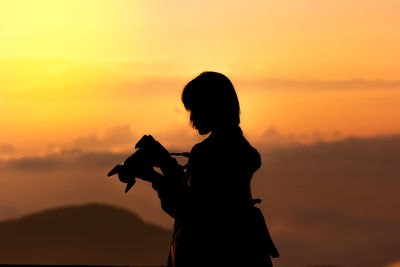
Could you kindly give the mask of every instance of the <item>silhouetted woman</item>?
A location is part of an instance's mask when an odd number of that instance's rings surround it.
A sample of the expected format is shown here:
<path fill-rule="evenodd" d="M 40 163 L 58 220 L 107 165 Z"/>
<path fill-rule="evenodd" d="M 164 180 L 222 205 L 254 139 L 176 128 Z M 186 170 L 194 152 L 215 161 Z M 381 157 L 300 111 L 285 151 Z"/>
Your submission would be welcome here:
<path fill-rule="evenodd" d="M 258 200 L 253 200 L 250 188 L 250 182 L 253 174 L 261 165 L 260 155 L 246 140 L 239 126 L 240 120 L 240 111 L 238 99 L 232 83 L 226 76 L 215 72 L 204 72 L 187 84 L 182 92 L 182 100 L 185 107 L 190 113 L 190 119 L 194 128 L 202 135 L 211 133 L 208 138 L 194 146 L 190 153 L 187 170 L 185 173 L 182 168 L 166 151 L 158 142 L 158 159 L 163 175 L 152 172 L 150 176 L 161 200 L 163 210 L 175 219 L 174 229 L 169 258 L 167 266 L 272 266 L 270 256 L 277 257 L 278 253 L 270 238 L 261 210 L 253 206 Z"/>

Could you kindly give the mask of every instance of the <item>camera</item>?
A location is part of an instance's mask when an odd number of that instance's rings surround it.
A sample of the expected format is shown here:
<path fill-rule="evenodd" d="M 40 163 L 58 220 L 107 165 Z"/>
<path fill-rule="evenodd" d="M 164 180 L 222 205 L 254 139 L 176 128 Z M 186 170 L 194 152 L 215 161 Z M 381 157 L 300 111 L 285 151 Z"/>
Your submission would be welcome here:
<path fill-rule="evenodd" d="M 119 179 L 123 183 L 127 183 L 125 190 L 125 194 L 133 187 L 136 182 L 136 178 L 138 177 L 142 179 L 147 180 L 146 174 L 154 167 L 158 167 L 162 157 L 168 157 L 172 155 L 188 157 L 189 153 L 185 152 L 181 153 L 170 153 L 157 141 L 150 135 L 144 135 L 134 147 L 138 150 L 130 156 L 121 164 L 116 165 L 107 175 L 108 177 L 117 174 Z"/>
<path fill-rule="evenodd" d="M 107 175 L 108 177 L 117 174 L 120 181 L 127 184 L 125 191 L 126 194 L 133 186 L 136 182 L 136 178 L 140 175 L 141 170 L 143 170 L 144 166 L 148 165 L 148 163 L 145 159 L 142 148 L 138 150 L 130 156 L 121 164 L 115 166 Z"/>
<path fill-rule="evenodd" d="M 139 149 L 130 156 L 121 164 L 116 165 L 107 175 L 108 177 L 117 174 L 120 181 L 127 184 L 125 191 L 126 194 L 133 186 L 136 182 L 136 177 L 144 178 L 145 177 L 140 177 L 146 169 L 151 168 L 156 165 L 152 159 L 150 153 L 154 150 L 154 146 L 158 144 L 161 148 L 162 146 L 150 135 L 144 135 L 135 146 L 135 149 Z"/>

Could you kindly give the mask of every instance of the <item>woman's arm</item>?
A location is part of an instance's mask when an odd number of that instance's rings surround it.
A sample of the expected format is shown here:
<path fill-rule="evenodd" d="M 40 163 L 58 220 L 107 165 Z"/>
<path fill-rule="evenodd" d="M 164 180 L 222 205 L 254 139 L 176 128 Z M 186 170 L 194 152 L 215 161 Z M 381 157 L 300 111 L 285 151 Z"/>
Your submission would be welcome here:
<path fill-rule="evenodd" d="M 160 163 L 160 168 L 163 174 L 161 174 L 153 170 L 150 178 L 152 182 L 152 187 L 156 190 L 161 201 L 161 205 L 163 210 L 172 217 L 175 218 L 180 217 L 184 211 L 186 203 L 187 195 L 187 181 L 186 174 L 182 166 L 173 158 L 169 156 L 168 158 L 164 158 Z"/>
<path fill-rule="evenodd" d="M 155 166 L 161 168 L 162 174 L 158 173 L 152 168 L 147 171 L 145 180 L 152 182 L 153 188 L 158 191 L 158 194 L 161 200 L 161 204 L 164 211 L 174 218 L 183 213 L 185 202 L 187 187 L 187 183 L 186 174 L 183 167 L 175 160 L 163 146 L 150 135 L 145 135 L 136 145 L 135 147 L 143 150 L 146 155 L 151 166 Z"/>

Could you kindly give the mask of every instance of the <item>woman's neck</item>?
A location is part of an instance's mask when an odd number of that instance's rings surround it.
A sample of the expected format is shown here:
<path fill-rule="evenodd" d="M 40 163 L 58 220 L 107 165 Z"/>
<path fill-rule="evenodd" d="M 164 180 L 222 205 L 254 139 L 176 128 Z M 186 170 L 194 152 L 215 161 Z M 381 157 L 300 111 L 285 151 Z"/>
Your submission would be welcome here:
<path fill-rule="evenodd" d="M 222 138 L 232 136 L 238 135 L 242 135 L 242 131 L 240 127 L 241 126 L 231 126 L 227 127 L 220 127 L 213 130 L 210 136 L 217 137 L 217 138 L 222 137 Z"/>

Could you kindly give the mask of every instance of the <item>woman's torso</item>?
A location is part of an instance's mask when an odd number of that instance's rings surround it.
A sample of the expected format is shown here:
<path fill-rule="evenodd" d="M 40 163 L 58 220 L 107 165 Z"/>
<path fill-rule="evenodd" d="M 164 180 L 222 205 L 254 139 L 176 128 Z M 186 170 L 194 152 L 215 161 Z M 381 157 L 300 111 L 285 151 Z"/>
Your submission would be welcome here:
<path fill-rule="evenodd" d="M 251 204 L 252 197 L 250 189 L 250 181 L 254 172 L 261 166 L 260 154 L 246 141 L 239 127 L 233 131 L 221 133 L 213 133 L 207 139 L 193 147 L 190 155 L 188 171 L 188 188 L 189 204 L 188 211 L 183 219 L 175 222 L 174 245 L 176 266 L 200 266 L 204 264 L 211 265 L 228 264 L 232 266 L 245 266 L 251 258 L 257 261 L 257 254 L 252 246 L 253 239 L 254 231 L 253 227 L 256 209 Z M 265 256 L 259 255 L 260 261 L 264 261 Z"/>

